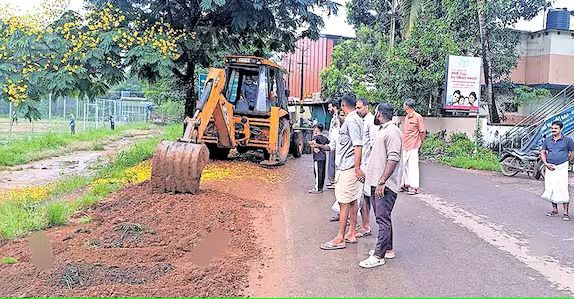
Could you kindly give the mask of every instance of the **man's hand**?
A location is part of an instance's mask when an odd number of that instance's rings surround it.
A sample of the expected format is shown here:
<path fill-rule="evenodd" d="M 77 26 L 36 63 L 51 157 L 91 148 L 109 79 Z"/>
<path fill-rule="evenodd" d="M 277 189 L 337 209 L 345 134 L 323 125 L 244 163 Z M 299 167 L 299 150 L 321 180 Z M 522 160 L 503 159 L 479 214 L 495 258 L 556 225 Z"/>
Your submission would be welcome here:
<path fill-rule="evenodd" d="M 357 179 L 362 183 L 364 183 L 365 179 L 365 175 L 363 171 L 359 168 L 355 168 L 355 171 Z"/>
<path fill-rule="evenodd" d="M 313 148 L 317 146 L 317 142 L 316 144 L 315 140 L 311 140 L 311 142 L 310 140 L 308 144 L 311 145 L 309 146 Z"/>
<path fill-rule="evenodd" d="M 314 147 L 313 149 L 314 153 L 318 153 L 321 151 L 319 149 Z"/>
<path fill-rule="evenodd" d="M 381 184 L 383 185 L 378 185 L 375 189 L 375 196 L 379 198 L 382 198 L 384 195 L 385 184 Z"/>
<path fill-rule="evenodd" d="M 555 170 L 555 165 L 547 163 L 545 165 L 548 170 L 553 171 Z"/>

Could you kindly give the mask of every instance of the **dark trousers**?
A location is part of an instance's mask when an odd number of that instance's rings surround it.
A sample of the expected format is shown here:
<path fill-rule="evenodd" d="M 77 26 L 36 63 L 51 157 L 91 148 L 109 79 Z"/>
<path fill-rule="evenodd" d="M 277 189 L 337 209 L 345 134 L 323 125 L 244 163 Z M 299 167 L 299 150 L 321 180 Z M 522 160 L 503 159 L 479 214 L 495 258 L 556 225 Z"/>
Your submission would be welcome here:
<path fill-rule="evenodd" d="M 325 160 L 322 160 L 318 161 L 314 161 L 314 165 L 315 185 L 315 190 L 319 190 L 317 191 L 323 190 L 325 179 L 326 166 L 326 162 Z"/>
<path fill-rule="evenodd" d="M 392 228 L 391 213 L 397 197 L 396 193 L 385 187 L 383 198 L 375 196 L 375 187 L 372 187 L 372 196 L 371 201 L 376 219 L 376 222 L 378 226 L 378 232 L 377 241 L 374 254 L 378 257 L 384 257 L 386 250 L 393 250 L 393 237 Z"/>
<path fill-rule="evenodd" d="M 334 184 L 335 178 L 336 169 L 335 162 L 335 152 L 336 151 L 332 150 L 328 152 L 328 168 L 327 173 L 328 177 L 328 183 L 330 184 Z"/>

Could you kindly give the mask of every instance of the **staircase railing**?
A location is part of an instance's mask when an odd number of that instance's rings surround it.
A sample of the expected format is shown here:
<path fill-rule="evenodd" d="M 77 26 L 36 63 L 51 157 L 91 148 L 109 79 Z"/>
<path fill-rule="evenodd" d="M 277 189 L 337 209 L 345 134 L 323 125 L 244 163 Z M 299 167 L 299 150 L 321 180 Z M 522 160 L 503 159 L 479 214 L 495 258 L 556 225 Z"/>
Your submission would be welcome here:
<path fill-rule="evenodd" d="M 525 149 L 529 146 L 529 142 L 538 132 L 539 127 L 543 124 L 546 119 L 564 110 L 574 106 L 574 84 L 571 84 L 553 97 L 546 101 L 526 117 L 518 123 L 499 140 L 498 144 L 494 144 L 494 148 L 501 150 L 504 148 L 518 148 Z"/>

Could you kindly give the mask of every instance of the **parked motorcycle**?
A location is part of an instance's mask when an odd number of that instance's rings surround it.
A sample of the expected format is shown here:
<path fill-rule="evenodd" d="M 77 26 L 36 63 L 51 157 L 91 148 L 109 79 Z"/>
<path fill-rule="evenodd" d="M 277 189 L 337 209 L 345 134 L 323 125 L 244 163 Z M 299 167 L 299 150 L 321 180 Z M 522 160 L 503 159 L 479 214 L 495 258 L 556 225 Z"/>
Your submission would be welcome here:
<path fill-rule="evenodd" d="M 526 173 L 530 177 L 537 179 L 537 180 L 544 177 L 545 167 L 540 158 L 540 152 L 537 150 L 532 150 L 527 152 L 523 152 L 517 149 L 509 149 L 504 151 L 502 158 L 500 159 L 501 171 L 503 175 L 511 177 L 519 173 Z"/>

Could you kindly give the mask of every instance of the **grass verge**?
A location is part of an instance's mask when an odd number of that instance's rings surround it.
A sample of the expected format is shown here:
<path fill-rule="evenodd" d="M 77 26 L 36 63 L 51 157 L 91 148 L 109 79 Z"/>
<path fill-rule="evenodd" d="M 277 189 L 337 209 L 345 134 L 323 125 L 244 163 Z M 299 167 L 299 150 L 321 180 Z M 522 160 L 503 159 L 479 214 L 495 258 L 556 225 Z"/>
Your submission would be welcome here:
<path fill-rule="evenodd" d="M 131 130 L 138 129 L 143 130 L 152 128 L 153 124 L 144 123 L 132 125 L 122 126 L 113 131 L 106 128 L 92 130 L 72 135 L 68 133 L 47 133 L 9 141 L 4 144 L 0 144 L 0 166 L 14 166 L 19 165 L 50 156 L 49 152 L 64 149 L 75 143 L 80 143 L 84 142 L 88 144 L 85 148 L 99 150 L 104 149 L 99 143 L 109 138 L 124 135 Z"/>
<path fill-rule="evenodd" d="M 492 171 L 500 171 L 499 157 L 494 152 L 486 148 L 478 146 L 464 134 L 454 133 L 448 141 L 435 134 L 431 134 L 425 141 L 422 148 L 422 157 L 441 164 L 459 168 Z"/>
<path fill-rule="evenodd" d="M 50 227 L 67 224 L 70 216 L 97 202 L 119 188 L 131 183 L 138 183 L 148 179 L 151 168 L 147 164 L 151 163 L 148 159 L 152 156 L 158 143 L 163 139 L 168 140 L 175 140 L 181 135 L 182 129 L 181 125 L 171 125 L 163 128 L 164 132 L 161 137 L 157 137 L 140 140 L 130 147 L 122 151 L 108 164 L 99 166 L 94 177 L 71 177 L 55 183 L 44 186 L 27 188 L 11 191 L 6 194 L 0 194 L 0 216 L 0 239 L 15 239 L 31 231 L 41 230 Z M 73 200 L 65 200 L 59 199 L 64 195 L 80 189 L 84 189 L 83 193 L 77 198 Z"/>
<path fill-rule="evenodd" d="M 0 263 L 2 264 L 6 264 L 8 265 L 17 263 L 17 259 L 12 257 L 4 257 L 0 259 Z"/>

